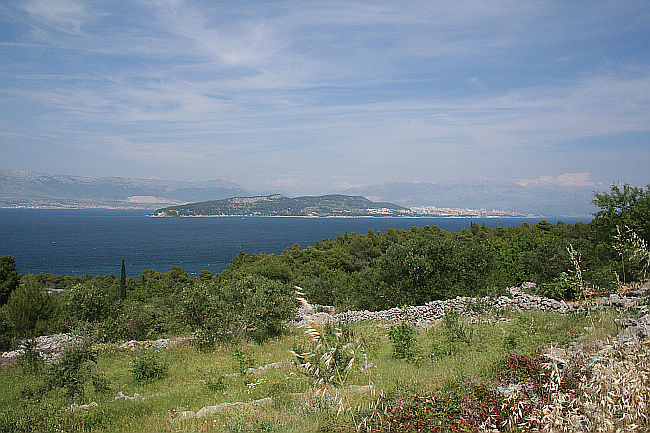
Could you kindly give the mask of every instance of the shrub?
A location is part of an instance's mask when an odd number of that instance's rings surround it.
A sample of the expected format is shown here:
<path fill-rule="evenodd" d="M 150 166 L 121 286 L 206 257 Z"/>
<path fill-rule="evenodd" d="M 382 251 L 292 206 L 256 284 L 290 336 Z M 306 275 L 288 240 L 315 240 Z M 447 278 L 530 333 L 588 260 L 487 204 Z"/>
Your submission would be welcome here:
<path fill-rule="evenodd" d="M 233 309 L 234 317 L 231 323 L 233 335 L 240 335 L 261 342 L 282 334 L 285 322 L 294 316 L 297 304 L 295 297 L 294 289 L 289 285 L 256 276 L 241 276 L 235 279 L 225 282 L 222 287 L 226 299 L 230 300 L 228 307 Z"/>
<path fill-rule="evenodd" d="M 0 310 L 0 352 L 9 351 L 13 347 L 15 335 L 13 323 L 9 320 L 5 307 Z"/>
<path fill-rule="evenodd" d="M 18 358 L 18 363 L 20 364 L 24 371 L 35 373 L 39 372 L 43 365 L 43 361 L 39 353 L 36 348 L 36 343 L 33 339 L 28 339 L 21 344 L 23 352 Z"/>
<path fill-rule="evenodd" d="M 473 336 L 473 330 L 471 330 L 464 324 L 460 320 L 459 312 L 448 310 L 443 317 L 443 324 L 447 338 L 450 343 L 462 342 L 468 345 L 471 344 L 472 334 Z"/>
<path fill-rule="evenodd" d="M 214 332 L 208 327 L 202 327 L 194 331 L 192 338 L 192 344 L 196 346 L 200 351 L 205 352 L 212 350 L 215 346 L 216 340 Z"/>
<path fill-rule="evenodd" d="M 145 352 L 144 354 L 133 359 L 131 371 L 133 377 L 136 382 L 145 382 L 162 379 L 166 376 L 168 369 L 168 365 L 159 360 L 154 352 Z"/>
<path fill-rule="evenodd" d="M 4 255 L 0 257 L 0 306 L 4 305 L 8 300 L 12 292 L 18 288 L 20 281 L 20 275 L 16 267 L 15 261 L 13 257 L 8 255 Z"/>
<path fill-rule="evenodd" d="M 116 321 L 118 335 L 122 338 L 140 340 L 153 339 L 158 338 L 167 331 L 170 325 L 171 318 L 167 307 L 157 307 L 153 305 L 135 301 L 123 304 Z"/>
<path fill-rule="evenodd" d="M 254 368 L 256 362 L 252 355 L 248 352 L 238 347 L 235 347 L 232 353 L 232 357 L 233 356 L 237 362 L 238 366 L 238 370 L 241 375 L 247 374 L 249 368 Z"/>
<path fill-rule="evenodd" d="M 205 384 L 206 388 L 213 392 L 220 392 L 224 391 L 227 387 L 224 375 L 218 375 L 209 377 L 205 380 Z"/>
<path fill-rule="evenodd" d="M 183 315 L 189 323 L 201 326 L 206 334 L 211 334 L 216 340 L 236 340 L 244 338 L 260 342 L 280 335 L 284 329 L 284 323 L 295 315 L 296 300 L 292 288 L 285 284 L 258 276 L 244 275 L 235 275 L 221 283 L 219 287 L 209 287 L 203 284 L 195 288 L 184 290 L 181 296 Z"/>
<path fill-rule="evenodd" d="M 398 359 L 413 360 L 415 356 L 415 346 L 417 339 L 417 332 L 416 327 L 405 322 L 403 322 L 398 325 L 392 326 L 389 330 L 389 338 L 392 344 L 393 350 L 393 356 Z"/>
<path fill-rule="evenodd" d="M 581 294 L 581 288 L 577 277 L 566 273 L 567 272 L 563 272 L 550 283 L 543 283 L 538 286 L 538 293 L 542 296 L 555 299 L 574 300 L 578 299 Z"/>
<path fill-rule="evenodd" d="M 51 297 L 31 281 L 22 285 L 12 293 L 6 306 L 6 313 L 14 328 L 19 335 L 33 336 L 43 327 L 43 323 L 53 315 L 54 307 Z"/>
<path fill-rule="evenodd" d="M 49 389 L 57 387 L 64 389 L 65 395 L 74 401 L 82 399 L 85 394 L 85 388 L 87 384 L 91 383 L 97 391 L 108 389 L 106 378 L 94 372 L 94 366 L 97 362 L 97 353 L 93 350 L 88 342 L 81 343 L 67 346 L 62 353 L 58 361 L 51 364 L 48 368 L 46 378 L 46 382 Z"/>
<path fill-rule="evenodd" d="M 95 322 L 100 321 L 112 316 L 114 317 L 115 307 L 119 298 L 109 289 L 89 284 L 76 284 L 66 295 L 65 308 L 73 321 L 80 322 Z"/>
<path fill-rule="evenodd" d="M 182 322 L 193 328 L 199 328 L 205 325 L 206 321 L 218 314 L 218 310 L 216 304 L 216 300 L 210 289 L 209 283 L 199 283 L 199 284 L 183 288 L 177 296 L 177 301 L 178 313 Z"/>

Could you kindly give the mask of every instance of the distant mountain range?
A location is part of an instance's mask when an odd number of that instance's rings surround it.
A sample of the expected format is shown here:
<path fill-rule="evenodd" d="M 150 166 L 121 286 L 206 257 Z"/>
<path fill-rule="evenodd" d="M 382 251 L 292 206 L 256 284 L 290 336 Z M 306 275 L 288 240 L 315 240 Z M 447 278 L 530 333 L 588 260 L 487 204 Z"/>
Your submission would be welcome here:
<path fill-rule="evenodd" d="M 29 171 L 0 169 L 0 207 L 89 207 L 150 209 L 164 206 L 251 194 L 240 185 L 224 180 L 213 180 L 205 182 L 190 182 L 114 177 L 100 177 L 94 178 L 64 175 L 53 175 Z"/>
<path fill-rule="evenodd" d="M 114 177 L 99 177 L 95 178 L 65 175 L 54 175 L 21 170 L 0 169 L 0 207 L 45 207 L 114 208 L 154 209 L 183 204 L 257 195 L 241 185 L 224 180 L 213 180 L 205 182 L 190 182 Z M 387 202 L 406 207 L 424 206 L 505 211 L 550 216 L 589 216 L 596 210 L 591 202 L 595 190 L 606 190 L 604 186 L 594 185 L 569 186 L 538 182 L 519 183 L 512 182 L 482 181 L 444 184 L 423 182 L 384 183 L 343 190 L 337 193 L 350 196 L 361 196 L 376 202 Z"/>
<path fill-rule="evenodd" d="M 409 207 L 418 206 L 435 206 L 443 208 L 479 208 L 521 212 L 549 216 L 587 216 L 596 211 L 592 203 L 594 191 L 606 189 L 597 185 L 585 186 L 567 186 L 535 183 L 523 185 L 512 182 L 481 181 L 477 182 L 442 184 L 419 182 L 378 184 L 342 190 L 342 194 L 360 195 L 372 200 L 388 201 Z"/>
<path fill-rule="evenodd" d="M 344 216 L 400 216 L 409 209 L 390 203 L 378 203 L 359 196 L 335 195 L 313 196 L 306 196 L 291 198 L 278 194 L 266 196 L 239 197 L 201 202 L 169 207 L 156 210 L 152 215 L 160 217 L 199 216 L 311 216 L 315 217 Z"/>

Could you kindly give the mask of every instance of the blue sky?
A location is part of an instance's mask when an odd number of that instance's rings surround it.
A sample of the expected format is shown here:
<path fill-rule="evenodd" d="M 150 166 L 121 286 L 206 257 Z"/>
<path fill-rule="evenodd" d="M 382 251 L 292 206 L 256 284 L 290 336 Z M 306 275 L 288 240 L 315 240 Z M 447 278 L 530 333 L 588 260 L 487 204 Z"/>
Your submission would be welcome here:
<path fill-rule="evenodd" d="M 650 182 L 650 2 L 438 1 L 229 1 L 135 0 L 125 1 L 26 0 L 0 2 L 0 166 L 82 176 L 122 176 L 198 180 L 221 178 L 237 182 L 251 189 L 280 190 L 292 193 L 322 193 L 365 184 L 400 181 L 454 182 L 487 179 L 583 186 L 627 182 L 643 186 Z"/>

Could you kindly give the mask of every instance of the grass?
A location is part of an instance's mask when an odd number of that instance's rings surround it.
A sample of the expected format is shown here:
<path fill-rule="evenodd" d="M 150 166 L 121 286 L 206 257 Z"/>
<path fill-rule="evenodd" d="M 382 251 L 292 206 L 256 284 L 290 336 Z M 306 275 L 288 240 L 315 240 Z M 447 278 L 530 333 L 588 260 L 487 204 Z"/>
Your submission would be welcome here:
<path fill-rule="evenodd" d="M 584 315 L 561 315 L 537 312 L 504 313 L 506 321 L 468 325 L 461 319 L 460 325 L 471 329 L 469 341 L 453 340 L 442 323 L 419 332 L 412 356 L 406 361 L 393 356 L 387 325 L 374 322 L 359 323 L 352 326 L 355 338 L 360 341 L 369 361 L 374 364 L 371 377 L 375 392 L 346 392 L 345 411 L 337 416 L 341 391 L 330 389 L 324 394 L 312 388 L 313 380 L 292 363 L 256 374 L 231 375 L 242 370 L 242 352 L 257 366 L 290 359 L 289 351 L 298 345 L 309 346 L 309 341 L 301 329 L 292 328 L 286 336 L 261 345 L 246 342 L 236 347 L 220 346 L 206 353 L 188 344 L 158 351 L 155 358 L 169 368 L 163 379 L 137 382 L 131 372 L 135 354 L 112 344 L 98 346 L 98 363 L 95 369 L 109 380 L 110 391 L 100 393 L 88 388 L 84 403 L 97 402 L 98 407 L 76 412 L 66 410 L 70 403 L 56 390 L 38 396 L 39 375 L 14 365 L 0 371 L 0 413 L 0 432 L 22 431 L 155 432 L 203 432 L 224 431 L 305 432 L 354 430 L 352 420 L 359 421 L 377 411 L 368 409 L 374 405 L 379 407 L 415 395 L 425 395 L 436 390 L 453 389 L 468 383 L 493 380 L 504 370 L 507 353 L 530 354 L 541 346 L 561 346 L 577 340 L 587 344 L 616 334 L 615 313 L 598 311 L 591 314 L 596 328 L 591 330 L 591 319 Z M 228 402 L 247 402 L 272 397 L 272 403 L 261 405 L 240 405 L 205 418 L 175 421 L 178 414 L 186 410 L 197 411 L 205 406 Z M 368 385 L 368 374 L 353 368 L 344 384 Z M 129 396 L 139 393 L 145 400 L 114 400 L 118 390 Z M 30 423 L 37 427 L 30 431 Z"/>

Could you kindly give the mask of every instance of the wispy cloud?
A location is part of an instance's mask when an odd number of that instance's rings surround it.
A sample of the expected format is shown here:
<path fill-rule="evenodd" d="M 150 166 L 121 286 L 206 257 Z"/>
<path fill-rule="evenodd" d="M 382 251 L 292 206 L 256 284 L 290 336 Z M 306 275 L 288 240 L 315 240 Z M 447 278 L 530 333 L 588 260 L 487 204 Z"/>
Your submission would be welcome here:
<path fill-rule="evenodd" d="M 77 34 L 81 32 L 81 28 L 88 16 L 85 7 L 80 2 L 73 0 L 32 0 L 24 3 L 23 7 L 34 19 L 38 23 L 42 23 L 56 30 L 66 33 L 73 33 Z"/>
<path fill-rule="evenodd" d="M 0 6 L 9 34 L 0 37 L 0 103 L 6 110 L 3 147 L 47 139 L 63 150 L 78 149 L 160 170 L 214 178 L 215 166 L 221 175 L 246 184 L 328 188 L 383 180 L 464 176 L 536 177 L 574 171 L 560 154 L 584 152 L 583 169 L 599 180 L 615 149 L 589 149 L 591 140 L 628 133 L 650 133 L 650 64 L 643 36 L 650 27 L 644 2 L 576 4 L 460 1 L 455 3 L 342 1 L 309 3 L 291 1 L 227 3 L 174 0 L 140 0 L 129 3 L 36 0 Z M 280 185 L 287 179 L 297 179 L 294 184 Z"/>
<path fill-rule="evenodd" d="M 566 173 L 556 176 L 541 176 L 537 178 L 528 180 L 522 180 L 517 183 L 522 186 L 527 186 L 531 185 L 536 186 L 543 186 L 547 185 L 567 187 L 589 187 L 597 185 L 590 178 L 590 174 L 586 172 L 581 172 L 577 173 Z"/>

